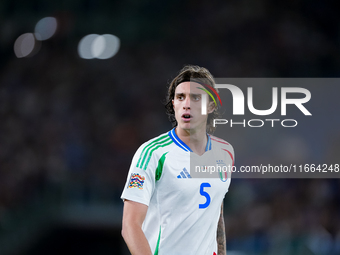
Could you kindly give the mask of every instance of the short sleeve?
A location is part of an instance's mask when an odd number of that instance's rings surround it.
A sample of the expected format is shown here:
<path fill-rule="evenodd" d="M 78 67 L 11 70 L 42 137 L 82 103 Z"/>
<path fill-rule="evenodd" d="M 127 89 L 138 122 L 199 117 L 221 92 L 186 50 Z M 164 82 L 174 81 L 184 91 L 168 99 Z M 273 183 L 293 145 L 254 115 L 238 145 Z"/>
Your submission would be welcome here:
<path fill-rule="evenodd" d="M 125 199 L 141 203 L 149 206 L 150 201 L 155 187 L 155 173 L 157 166 L 156 161 L 153 154 L 149 156 L 140 157 L 145 154 L 143 154 L 145 146 L 143 144 L 137 151 L 134 156 L 129 170 L 125 186 L 120 199 L 126 200 Z"/>

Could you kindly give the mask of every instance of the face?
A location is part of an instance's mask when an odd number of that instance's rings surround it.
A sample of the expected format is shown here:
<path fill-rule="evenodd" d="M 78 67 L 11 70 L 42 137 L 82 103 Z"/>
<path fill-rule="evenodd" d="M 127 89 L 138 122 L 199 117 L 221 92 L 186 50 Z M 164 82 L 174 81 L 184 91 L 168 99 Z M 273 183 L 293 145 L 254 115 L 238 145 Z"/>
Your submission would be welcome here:
<path fill-rule="evenodd" d="M 178 128 L 185 130 L 206 130 L 207 119 L 208 115 L 202 115 L 201 110 L 202 98 L 202 94 L 206 94 L 207 99 L 210 97 L 202 90 L 198 88 L 204 88 L 203 86 L 197 83 L 191 82 L 184 82 L 179 84 L 176 88 L 174 97 L 173 101 L 172 101 L 175 113 L 175 117 L 178 124 Z M 213 112 L 214 108 L 214 103 L 207 100 L 207 113 Z"/>

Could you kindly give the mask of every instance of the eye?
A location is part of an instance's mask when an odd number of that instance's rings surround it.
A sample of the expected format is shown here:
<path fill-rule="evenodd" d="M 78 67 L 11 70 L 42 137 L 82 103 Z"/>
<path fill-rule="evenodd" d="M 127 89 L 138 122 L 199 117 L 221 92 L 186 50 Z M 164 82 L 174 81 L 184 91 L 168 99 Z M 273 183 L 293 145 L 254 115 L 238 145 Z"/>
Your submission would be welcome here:
<path fill-rule="evenodd" d="M 193 100 L 195 101 L 199 101 L 201 98 L 201 96 L 199 95 L 193 95 Z"/>

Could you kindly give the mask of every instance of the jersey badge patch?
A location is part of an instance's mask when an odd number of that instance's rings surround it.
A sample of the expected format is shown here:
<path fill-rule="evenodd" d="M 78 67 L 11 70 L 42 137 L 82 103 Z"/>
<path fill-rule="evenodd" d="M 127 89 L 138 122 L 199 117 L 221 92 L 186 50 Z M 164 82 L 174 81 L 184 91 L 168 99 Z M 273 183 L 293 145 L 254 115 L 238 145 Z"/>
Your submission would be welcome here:
<path fill-rule="evenodd" d="M 228 178 L 228 176 L 226 164 L 224 161 L 225 160 L 216 160 L 217 165 L 220 169 L 224 169 L 223 170 L 219 172 L 219 175 L 222 182 L 226 182 Z"/>
<path fill-rule="evenodd" d="M 141 174 L 136 173 L 132 173 L 131 176 L 129 183 L 128 188 L 134 188 L 143 189 L 143 185 L 145 180 L 145 177 L 140 175 Z"/>

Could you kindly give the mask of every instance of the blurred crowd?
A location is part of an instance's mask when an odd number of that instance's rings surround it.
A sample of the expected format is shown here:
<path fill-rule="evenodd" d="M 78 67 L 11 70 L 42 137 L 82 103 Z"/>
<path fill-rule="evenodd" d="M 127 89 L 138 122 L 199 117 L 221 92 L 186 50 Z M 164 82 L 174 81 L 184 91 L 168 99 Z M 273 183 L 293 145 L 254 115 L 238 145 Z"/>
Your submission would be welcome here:
<path fill-rule="evenodd" d="M 143 142 L 171 128 L 163 106 L 167 85 L 184 64 L 195 64 L 207 67 L 215 77 L 339 77 L 339 18 L 333 2 L 311 1 L 290 1 L 280 4 L 265 0 L 255 2 L 246 0 L 225 3 L 200 1 L 175 2 L 169 10 L 170 3 L 163 6 L 132 2 L 135 12 L 147 10 L 148 17 L 129 17 L 129 22 L 142 29 L 134 36 L 127 36 L 129 30 L 124 29 L 116 34 L 121 40 L 121 48 L 117 55 L 108 60 L 82 60 L 77 54 L 76 46 L 78 38 L 76 28 L 65 30 L 59 29 L 55 37 L 43 43 L 39 52 L 30 58 L 18 59 L 11 53 L 1 60 L 0 85 L 0 231 L 5 224 L 3 215 L 32 201 L 51 190 L 61 194 L 66 190 L 66 198 L 75 201 L 103 201 L 120 204 L 120 195 L 133 154 Z M 228 249 L 243 250 L 252 254 L 310 254 L 340 254 L 340 184 L 339 180 L 322 179 L 246 180 L 233 180 L 225 202 Z M 331 143 L 322 157 L 323 163 L 334 162 L 339 159 L 340 140 L 338 132 L 336 140 Z M 11 45 L 2 41 L 2 52 L 12 51 Z M 138 18 L 154 26 L 154 33 L 151 27 L 141 27 Z M 254 141 L 248 140 L 250 149 L 256 150 Z M 120 8 L 127 12 L 129 8 L 121 4 Z M 62 12 L 58 14 L 61 21 L 65 18 Z M 310 133 L 320 132 L 312 127 Z M 237 130 L 232 135 L 238 135 Z"/>
<path fill-rule="evenodd" d="M 241 246 L 245 254 L 340 254 L 340 228 L 339 209 L 340 189 L 339 180 L 311 179 L 278 179 L 266 180 L 262 179 L 244 180 L 233 180 L 229 195 L 227 193 L 225 204 L 227 212 L 226 225 L 228 240 L 228 250 L 239 250 Z"/>

